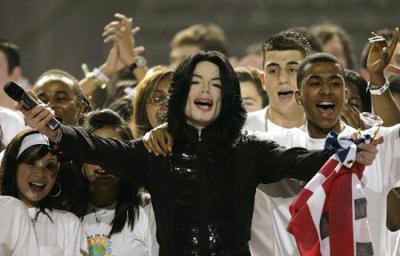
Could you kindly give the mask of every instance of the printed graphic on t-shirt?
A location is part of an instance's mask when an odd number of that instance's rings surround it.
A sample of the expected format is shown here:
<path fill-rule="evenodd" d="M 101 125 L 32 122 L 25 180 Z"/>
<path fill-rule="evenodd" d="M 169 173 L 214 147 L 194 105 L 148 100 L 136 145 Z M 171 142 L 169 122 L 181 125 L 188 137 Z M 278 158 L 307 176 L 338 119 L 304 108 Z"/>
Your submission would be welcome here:
<path fill-rule="evenodd" d="M 91 236 L 87 237 L 88 244 L 89 250 L 89 256 L 113 256 L 112 254 L 111 243 L 110 239 L 105 235 L 93 235 L 95 236 Z"/>

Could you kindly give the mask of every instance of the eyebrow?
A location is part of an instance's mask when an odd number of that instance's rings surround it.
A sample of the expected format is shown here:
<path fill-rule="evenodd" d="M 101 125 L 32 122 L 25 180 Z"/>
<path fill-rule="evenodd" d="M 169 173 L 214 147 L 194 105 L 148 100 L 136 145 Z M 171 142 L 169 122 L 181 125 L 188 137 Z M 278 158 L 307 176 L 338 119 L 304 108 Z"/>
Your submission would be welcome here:
<path fill-rule="evenodd" d="M 200 75 L 193 73 L 193 75 L 191 76 L 196 77 L 202 79 L 204 78 Z M 220 82 L 221 78 L 219 77 L 215 77 L 211 79 L 211 81 L 215 80 L 219 80 Z"/>
<path fill-rule="evenodd" d="M 254 97 L 244 97 L 241 99 L 245 100 L 249 100 L 256 101 Z"/>

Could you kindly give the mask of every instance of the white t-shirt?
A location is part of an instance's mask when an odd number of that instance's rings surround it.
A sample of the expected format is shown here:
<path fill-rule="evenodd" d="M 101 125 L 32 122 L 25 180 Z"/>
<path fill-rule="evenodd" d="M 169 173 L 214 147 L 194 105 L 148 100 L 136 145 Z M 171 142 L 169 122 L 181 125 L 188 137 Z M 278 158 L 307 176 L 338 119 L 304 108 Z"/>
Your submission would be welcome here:
<path fill-rule="evenodd" d="M 4 107 L 0 107 L 0 135 L 1 143 L 5 146 L 14 138 L 16 134 L 23 130 L 27 128 L 24 121 L 22 116 L 17 112 Z"/>
<path fill-rule="evenodd" d="M 159 246 L 156 239 L 156 224 L 153 209 L 151 203 L 144 207 L 139 206 L 139 211 L 138 218 L 135 219 L 133 230 L 129 227 L 127 220 L 121 232 L 114 234 L 108 239 L 108 235 L 112 227 L 112 220 L 114 219 L 115 211 L 114 207 L 104 208 L 97 208 L 93 206 L 89 206 L 88 209 L 89 213 L 83 218 L 83 226 L 87 239 L 90 255 L 104 255 L 127 256 L 157 256 L 159 253 Z"/>
<path fill-rule="evenodd" d="M 390 189 L 394 187 L 396 183 L 400 178 L 400 141 L 399 134 L 400 124 L 392 127 L 382 127 L 379 132 L 379 135 L 384 137 L 385 143 L 378 146 L 378 154 L 373 164 L 365 168 L 364 174 L 366 179 L 365 183 L 364 192 L 368 202 L 367 211 L 367 216 L 375 255 L 389 255 L 390 245 L 390 239 L 389 232 L 386 227 L 386 210 L 387 205 L 386 196 Z M 272 255 L 299 255 L 294 251 L 288 251 L 288 248 L 296 248 L 294 240 L 286 230 L 287 225 L 290 217 L 288 210 L 291 200 L 284 201 L 279 198 L 269 196 L 267 204 L 269 204 L 272 210 L 274 229 L 277 232 L 274 237 L 274 250 Z M 288 131 L 276 135 L 274 139 L 279 143 L 288 147 L 304 147 L 310 149 L 322 149 L 324 144 L 324 139 L 311 139 L 303 129 L 294 128 Z M 357 130 L 346 125 L 342 133 L 348 135 L 352 134 Z M 274 134 L 262 134 L 258 133 L 258 136 L 272 138 Z M 255 202 L 255 207 L 259 204 L 264 202 Z M 266 230 L 272 230 L 267 228 Z"/>
<path fill-rule="evenodd" d="M 275 236 L 276 230 L 280 229 L 278 223 L 274 223 L 273 213 L 271 203 L 268 196 L 264 190 L 268 188 L 271 192 L 277 189 L 277 193 L 283 192 L 290 199 L 299 192 L 299 183 L 296 181 L 285 179 L 278 183 L 283 187 L 272 185 L 267 188 L 265 184 L 260 184 L 256 189 L 254 205 L 255 205 L 253 213 L 251 230 L 250 251 L 253 256 L 278 255 L 287 255 L 285 254 L 274 254 L 274 251 L 280 252 L 283 250 L 273 249 L 279 247 L 279 245 L 275 243 Z M 292 129 L 278 126 L 265 116 L 268 110 L 268 106 L 261 110 L 249 113 L 247 119 L 243 128 L 251 132 L 268 132 L 264 134 L 271 134 L 270 139 L 274 140 L 275 134 L 276 136 Z M 288 199 L 284 198 L 281 198 L 283 206 Z M 296 249 L 289 244 L 291 247 L 286 250 L 292 251 Z M 274 229 L 274 233 L 270 231 Z M 273 206 L 276 207 L 279 203 Z M 267 232 L 264 230 L 270 230 Z"/>
<path fill-rule="evenodd" d="M 41 256 L 77 256 L 81 255 L 81 251 L 87 252 L 87 244 L 81 225 L 79 218 L 69 212 L 54 209 L 52 210 L 46 210 L 46 214 L 41 212 L 37 216 L 38 208 L 28 208 L 28 213 L 34 224 L 34 228 L 39 246 Z"/>
<path fill-rule="evenodd" d="M 18 200 L 12 197 L 6 196 L 0 196 L 0 256 L 18 256 L 22 255 L 39 256 L 39 250 L 33 228 L 25 206 Z"/>

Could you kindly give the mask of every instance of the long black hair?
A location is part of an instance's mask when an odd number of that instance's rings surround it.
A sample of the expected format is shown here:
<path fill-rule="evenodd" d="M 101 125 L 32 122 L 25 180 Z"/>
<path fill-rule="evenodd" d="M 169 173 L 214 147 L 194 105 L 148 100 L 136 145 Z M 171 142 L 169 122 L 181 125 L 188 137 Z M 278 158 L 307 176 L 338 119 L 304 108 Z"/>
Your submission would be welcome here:
<path fill-rule="evenodd" d="M 8 145 L 1 163 L 0 172 L 0 194 L 19 198 L 19 192 L 17 184 L 17 166 L 22 163 L 33 164 L 48 154 L 56 155 L 56 154 L 49 145 L 34 145 L 24 150 L 18 158 L 18 152 L 25 137 L 32 134 L 38 133 L 37 131 L 30 129 L 18 133 Z M 49 195 L 62 193 L 62 189 L 63 185 L 60 181 L 58 172 L 56 181 L 60 185 L 55 185 L 50 193 L 45 198 L 40 201 L 36 207 L 40 209 L 38 213 L 42 212 L 51 219 L 45 210 L 62 209 L 62 204 L 59 195 L 56 197 L 50 197 Z"/>
<path fill-rule="evenodd" d="M 168 128 L 175 140 L 180 139 L 184 140 L 187 135 L 186 125 L 186 117 L 184 111 L 188 95 L 190 89 L 193 72 L 197 64 L 204 61 L 208 61 L 218 66 L 221 78 L 222 86 L 222 104 L 221 111 L 217 119 L 211 125 L 216 132 L 215 140 L 213 142 L 219 149 L 228 150 L 232 148 L 240 134 L 241 130 L 246 118 L 246 111 L 242 104 L 239 81 L 230 63 L 224 55 L 216 51 L 209 51 L 207 52 L 201 52 L 185 59 L 177 68 L 172 78 L 171 85 L 169 92 L 168 110 L 167 114 Z"/>
<path fill-rule="evenodd" d="M 142 202 L 140 194 L 138 192 L 139 188 L 137 184 L 132 181 L 125 179 L 120 179 L 119 184 L 119 192 L 116 203 L 115 216 L 112 222 L 112 228 L 109 234 L 110 237 L 113 234 L 121 232 L 128 218 L 128 226 L 132 229 L 139 211 L 138 208 Z M 98 111 L 94 111 L 88 114 L 85 125 L 88 131 L 92 133 L 101 128 L 113 128 L 121 136 L 122 140 L 132 140 L 133 137 L 129 128 L 120 116 L 115 112 L 109 109 L 105 109 Z M 89 201 L 89 183 L 87 179 L 85 179 L 86 187 L 85 200 L 83 200 L 83 205 L 82 210 L 85 211 Z"/>

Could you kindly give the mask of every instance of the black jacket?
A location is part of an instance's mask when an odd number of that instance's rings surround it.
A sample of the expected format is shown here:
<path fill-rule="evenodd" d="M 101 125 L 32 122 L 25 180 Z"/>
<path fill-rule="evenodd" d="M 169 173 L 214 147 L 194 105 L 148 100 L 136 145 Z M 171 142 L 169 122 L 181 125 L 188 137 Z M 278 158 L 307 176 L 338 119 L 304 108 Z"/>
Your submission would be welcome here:
<path fill-rule="evenodd" d="M 210 146 L 214 131 L 204 128 L 200 138 L 195 128 L 189 129 L 189 136 L 187 141 L 175 140 L 174 155 L 170 157 L 156 156 L 148 153 L 141 139 L 129 142 L 122 142 L 110 139 L 104 139 L 90 134 L 83 129 L 62 125 L 63 136 L 59 146 L 62 153 L 65 157 L 78 161 L 100 165 L 105 169 L 123 178 L 132 179 L 146 187 L 151 194 L 157 225 L 157 238 L 160 245 L 160 256 L 195 255 L 246 255 L 248 254 L 228 254 L 229 250 L 246 246 L 250 238 L 250 228 L 255 190 L 259 183 L 272 183 L 286 177 L 304 180 L 310 179 L 329 157 L 329 153 L 325 151 L 311 151 L 301 148 L 286 149 L 271 141 L 261 141 L 251 136 L 244 134 L 239 137 L 231 152 L 220 155 L 216 154 Z M 228 227 L 227 241 L 214 251 L 211 245 L 204 241 L 209 239 L 207 234 L 207 223 L 221 223 L 220 216 L 224 216 L 230 221 Z M 192 241 L 199 249 L 197 254 L 181 249 L 187 246 L 181 240 L 181 234 L 180 227 L 191 224 L 194 220 L 199 226 L 199 235 L 200 241 Z M 196 173 L 193 186 L 188 183 L 193 176 L 186 175 Z M 176 174 L 183 170 L 183 174 L 177 178 Z M 192 208 L 187 207 L 191 202 Z M 183 181 L 178 180 L 183 177 Z"/>

